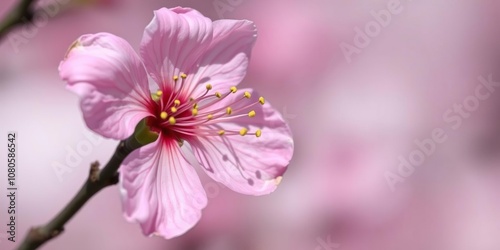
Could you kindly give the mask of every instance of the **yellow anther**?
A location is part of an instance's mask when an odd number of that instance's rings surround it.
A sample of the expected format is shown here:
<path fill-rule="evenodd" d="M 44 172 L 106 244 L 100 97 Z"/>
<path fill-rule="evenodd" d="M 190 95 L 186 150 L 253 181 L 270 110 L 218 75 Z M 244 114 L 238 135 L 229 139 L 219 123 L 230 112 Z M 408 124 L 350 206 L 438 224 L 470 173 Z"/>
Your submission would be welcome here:
<path fill-rule="evenodd" d="M 262 132 L 259 128 L 257 131 L 256 129 L 255 135 L 256 137 L 260 137 L 262 134 Z"/>
<path fill-rule="evenodd" d="M 232 111 L 232 108 L 231 107 L 227 107 L 226 110 L 226 114 L 231 115 Z"/>
<path fill-rule="evenodd" d="M 175 107 L 171 107 L 171 109 L 172 113 L 173 113 L 177 112 L 177 108 Z"/>
<path fill-rule="evenodd" d="M 217 98 L 221 98 L 221 94 L 218 92 L 216 92 L 215 95 Z"/>
<path fill-rule="evenodd" d="M 189 100 L 192 101 L 195 99 L 192 97 L 190 97 Z"/>
<path fill-rule="evenodd" d="M 248 115 L 250 117 L 255 117 L 256 116 L 256 112 L 253 110 L 249 112 Z"/>
<path fill-rule="evenodd" d="M 259 103 L 263 105 L 265 104 L 265 100 L 264 97 L 259 97 Z"/>
<path fill-rule="evenodd" d="M 179 147 L 182 147 L 184 143 L 184 140 L 180 139 L 178 140 L 177 140 Z"/>
<path fill-rule="evenodd" d="M 179 106 L 181 102 L 179 101 L 181 100 L 175 100 L 174 103 L 175 106 Z"/>
<path fill-rule="evenodd" d="M 199 107 L 198 103 L 195 103 L 193 106 L 194 109 L 198 109 Z"/>
<path fill-rule="evenodd" d="M 208 120 L 211 120 L 213 117 L 212 113 L 211 115 L 210 113 L 207 117 Z"/>
<path fill-rule="evenodd" d="M 167 112 L 164 111 L 160 113 L 160 118 L 164 120 L 168 117 L 168 116 Z"/>
<path fill-rule="evenodd" d="M 206 88 L 207 90 L 211 90 L 212 89 L 212 85 L 210 84 L 206 84 Z"/>
<path fill-rule="evenodd" d="M 233 87 L 230 87 L 230 91 L 233 93 L 236 93 L 237 92 L 237 88 L 235 86 L 231 86 Z"/>
<path fill-rule="evenodd" d="M 196 109 L 192 109 L 192 115 L 195 116 L 198 114 L 198 110 L 195 108 Z"/>
<path fill-rule="evenodd" d="M 160 90 L 159 89 L 156 93 L 157 96 L 161 96 L 163 93 L 164 92 Z"/>
<path fill-rule="evenodd" d="M 244 97 L 248 99 L 252 98 L 251 97 L 251 96 L 250 92 L 246 91 L 244 93 Z"/>
<path fill-rule="evenodd" d="M 218 130 L 218 134 L 222 136 L 223 134 L 224 136 L 225 132 L 224 130 L 220 130 L 219 132 Z"/>
<path fill-rule="evenodd" d="M 242 128 L 239 132 L 240 135 L 243 136 L 247 134 L 248 130 L 246 128 Z"/>
<path fill-rule="evenodd" d="M 176 123 L 176 119 L 174 117 L 170 117 L 169 119 L 169 123 L 172 125 L 175 125 Z"/>
<path fill-rule="evenodd" d="M 188 76 L 184 73 L 181 73 L 180 77 L 183 79 L 186 79 L 187 77 Z"/>
<path fill-rule="evenodd" d="M 177 81 L 179 77 L 176 75 L 174 75 L 173 78 L 174 81 Z"/>

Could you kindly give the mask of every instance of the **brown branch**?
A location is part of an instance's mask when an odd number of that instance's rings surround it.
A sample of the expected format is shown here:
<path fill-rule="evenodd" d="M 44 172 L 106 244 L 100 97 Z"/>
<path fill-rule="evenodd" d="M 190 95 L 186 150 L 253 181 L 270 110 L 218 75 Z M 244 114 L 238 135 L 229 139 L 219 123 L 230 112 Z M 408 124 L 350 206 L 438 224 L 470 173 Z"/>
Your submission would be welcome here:
<path fill-rule="evenodd" d="M 86 203 L 94 195 L 104 188 L 118 183 L 118 169 L 125 158 L 127 156 L 134 150 L 142 146 L 142 144 L 137 141 L 134 135 L 125 140 L 121 141 L 112 157 L 103 169 L 99 170 L 99 163 L 97 162 L 92 163 L 89 173 L 89 177 L 76 195 L 49 223 L 38 227 L 31 228 L 27 235 L 17 250 L 28 250 L 35 249 L 62 233 L 65 225 Z"/>
<path fill-rule="evenodd" d="M 33 7 L 35 0 L 20 0 L 18 4 L 14 7 L 12 11 L 9 12 L 5 18 L 5 19 L 0 22 L 0 40 L 4 38 L 8 33 L 11 29 L 18 25 L 22 24 L 27 21 L 31 21 L 34 15 Z"/>

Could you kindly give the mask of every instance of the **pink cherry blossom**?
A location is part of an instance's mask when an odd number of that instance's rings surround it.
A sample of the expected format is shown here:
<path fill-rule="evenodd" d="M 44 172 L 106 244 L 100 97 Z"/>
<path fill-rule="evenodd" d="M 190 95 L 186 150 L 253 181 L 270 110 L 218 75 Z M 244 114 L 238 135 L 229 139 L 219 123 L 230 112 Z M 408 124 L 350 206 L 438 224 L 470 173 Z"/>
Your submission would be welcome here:
<path fill-rule="evenodd" d="M 293 142 L 290 129 L 279 113 L 252 89 L 237 89 L 236 85 L 241 82 L 246 73 L 252 48 L 256 39 L 256 27 L 252 22 L 245 20 L 222 20 L 212 21 L 193 9 L 177 7 L 172 9 L 163 8 L 156 11 L 153 20 L 145 29 L 138 56 L 126 40 L 108 33 L 83 35 L 73 44 L 59 68 L 62 79 L 68 83 L 67 88 L 81 96 L 81 107 L 86 125 L 101 136 L 120 140 L 129 137 L 138 123 L 145 118 L 148 126 L 160 135 L 157 140 L 131 153 L 125 160 L 120 169 L 120 188 L 124 213 L 127 220 L 139 223 L 145 235 L 160 235 L 166 238 L 178 236 L 194 226 L 201 216 L 201 211 L 207 204 L 206 194 L 193 165 L 199 165 L 210 177 L 237 192 L 252 195 L 269 194 L 277 188 L 293 154 Z M 149 85 L 148 75 L 154 82 Z"/>

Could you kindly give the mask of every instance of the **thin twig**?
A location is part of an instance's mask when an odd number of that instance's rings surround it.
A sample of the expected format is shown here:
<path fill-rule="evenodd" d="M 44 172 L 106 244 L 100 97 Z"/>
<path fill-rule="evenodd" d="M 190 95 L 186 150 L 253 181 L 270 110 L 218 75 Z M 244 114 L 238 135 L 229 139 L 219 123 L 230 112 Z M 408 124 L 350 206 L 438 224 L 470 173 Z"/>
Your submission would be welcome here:
<path fill-rule="evenodd" d="M 17 249 L 20 250 L 30 250 L 35 249 L 57 236 L 63 231 L 65 225 L 86 203 L 94 195 L 104 188 L 118 183 L 118 169 L 127 155 L 128 156 L 133 150 L 143 146 L 136 140 L 134 134 L 131 137 L 125 140 L 121 141 L 112 157 L 103 169 L 99 170 L 99 163 L 95 162 L 91 164 L 90 172 L 88 178 L 82 187 L 72 200 L 47 224 L 37 227 L 31 228 L 24 240 Z"/>
<path fill-rule="evenodd" d="M 10 30 L 16 26 L 22 24 L 27 21 L 31 21 L 34 15 L 33 5 L 36 0 L 20 0 L 18 4 L 14 8 L 5 18 L 5 19 L 0 22 L 0 40 L 7 35 Z"/>

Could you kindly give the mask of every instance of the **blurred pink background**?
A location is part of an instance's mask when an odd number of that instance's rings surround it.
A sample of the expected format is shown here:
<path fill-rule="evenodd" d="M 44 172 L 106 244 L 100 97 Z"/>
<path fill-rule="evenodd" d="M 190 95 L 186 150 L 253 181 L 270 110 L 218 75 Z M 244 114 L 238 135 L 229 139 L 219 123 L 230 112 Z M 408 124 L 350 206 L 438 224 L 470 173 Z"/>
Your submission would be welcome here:
<path fill-rule="evenodd" d="M 17 241 L 23 239 L 29 227 L 47 222 L 69 201 L 86 178 L 90 162 L 97 160 L 104 164 L 109 158 L 118 142 L 99 138 L 85 127 L 76 96 L 66 90 L 58 75 L 57 66 L 71 43 L 82 34 L 106 31 L 125 38 L 137 49 L 144 29 L 157 8 L 183 6 L 195 8 L 214 20 L 223 18 L 248 19 L 256 23 L 259 33 L 248 74 L 242 85 L 258 89 L 288 120 L 294 133 L 295 154 L 281 185 L 272 195 L 261 197 L 250 197 L 235 193 L 203 175 L 202 181 L 209 197 L 209 203 L 199 224 L 183 236 L 170 240 L 143 236 L 138 225 L 127 223 L 122 216 L 118 190 L 112 186 L 96 196 L 67 224 L 64 234 L 40 248 L 50 250 L 82 249 L 257 250 L 279 249 L 302 250 L 415 250 L 419 249 L 500 250 L 500 138 L 499 93 L 494 91 L 454 130 L 443 117 L 446 111 L 474 95 L 480 75 L 500 82 L 499 60 L 500 50 L 500 3 L 496 1 L 432 0 L 384 0 L 362 1 L 325 0 L 229 0 L 191 1 L 45 0 L 39 5 L 57 8 L 56 15 L 38 27 L 18 28 L 0 42 L 0 86 L 1 138 L 5 138 L 8 131 L 18 131 L 19 187 Z M 391 188 L 386 178 L 388 172 L 399 173 L 399 156 L 406 157 L 419 148 L 415 142 L 430 138 L 437 127 L 446 131 L 448 140 L 440 144 L 413 173 Z M 356 45 L 357 29 L 364 30 L 371 25 L 373 37 L 367 36 L 362 46 L 347 57 L 342 44 Z M 10 249 L 17 245 L 7 241 L 4 227 L 0 227 L 0 249 Z M 4 0 L 0 4 L 0 17 L 4 16 L 16 1 Z M 6 225 L 5 204 L 2 195 L 0 223 Z M 381 12 L 390 13 L 377 28 L 373 26 Z M 58 175 L 54 169 L 62 164 L 72 170 Z M 1 189 L 5 190 L 5 170 L 2 166 Z M 1 153 L 0 162 L 6 162 L 6 154 Z M 74 158 L 74 150 L 85 152 Z M 396 5 L 397 13 L 389 12 Z"/>

